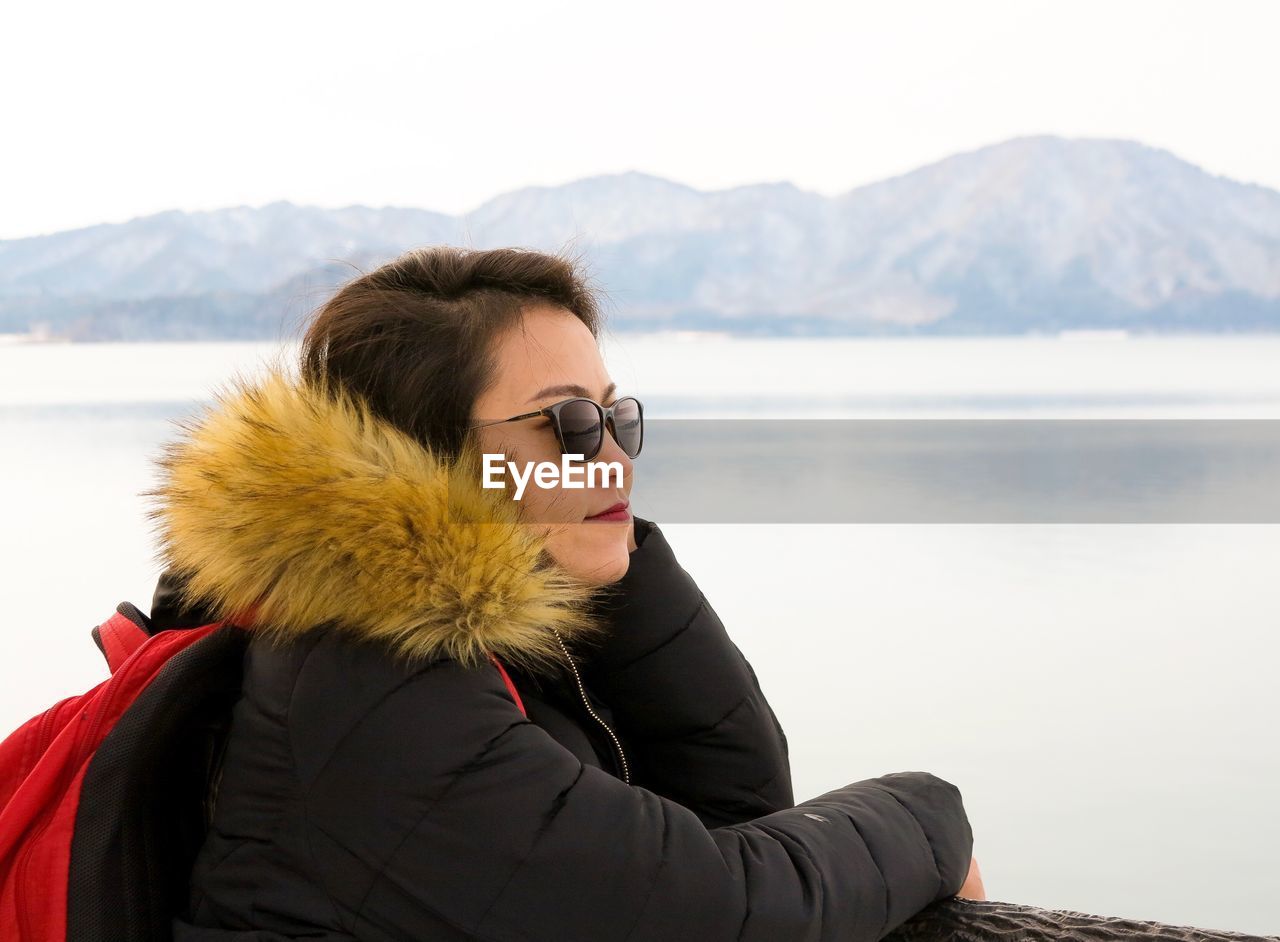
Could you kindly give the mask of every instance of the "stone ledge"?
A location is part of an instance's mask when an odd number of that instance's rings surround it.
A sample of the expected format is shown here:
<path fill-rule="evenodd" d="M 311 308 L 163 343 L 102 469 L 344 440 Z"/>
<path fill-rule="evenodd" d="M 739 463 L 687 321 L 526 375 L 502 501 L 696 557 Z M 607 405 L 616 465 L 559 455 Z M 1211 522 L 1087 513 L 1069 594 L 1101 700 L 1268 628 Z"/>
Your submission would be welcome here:
<path fill-rule="evenodd" d="M 1094 915 L 1065 910 L 1054 910 L 997 901 L 980 901 L 955 897 L 932 904 L 885 937 L 886 942 L 990 942 L 1034 942 L 1040 940 L 1071 942 L 1109 942 L 1113 940 L 1161 940 L 1165 942 L 1275 942 L 1280 936 L 1260 936 L 1231 931 L 1168 925 L 1156 922 Z"/>

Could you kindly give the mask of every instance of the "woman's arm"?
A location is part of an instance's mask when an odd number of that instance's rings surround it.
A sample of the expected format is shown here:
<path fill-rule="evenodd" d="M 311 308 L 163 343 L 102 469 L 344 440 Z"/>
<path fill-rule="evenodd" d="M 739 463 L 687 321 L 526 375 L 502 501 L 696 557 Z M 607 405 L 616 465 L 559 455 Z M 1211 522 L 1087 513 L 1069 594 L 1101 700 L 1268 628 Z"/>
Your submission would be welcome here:
<path fill-rule="evenodd" d="M 657 524 L 635 519 L 637 549 L 631 553 L 629 570 L 599 605 L 611 628 L 605 640 L 582 650 L 584 682 L 610 707 L 633 771 L 633 782 L 689 807 L 708 828 L 745 821 L 794 805 L 787 739 L 751 667 L 689 574 L 682 568 Z"/>
<path fill-rule="evenodd" d="M 902 772 L 856 783 L 748 822 L 709 829 L 685 806 L 583 763 L 520 712 L 496 671 L 467 669 L 441 661 L 405 678 L 358 719 L 325 737 L 298 737 L 295 758 L 307 856 L 295 864 L 332 898 L 334 919 L 351 935 L 367 940 L 463 938 L 498 942 L 563 942 L 567 939 L 726 942 L 871 942 L 961 886 L 970 860 L 972 837 L 958 788 L 926 772 Z M 321 722 L 306 697 L 297 697 L 289 722 L 304 730 Z"/>

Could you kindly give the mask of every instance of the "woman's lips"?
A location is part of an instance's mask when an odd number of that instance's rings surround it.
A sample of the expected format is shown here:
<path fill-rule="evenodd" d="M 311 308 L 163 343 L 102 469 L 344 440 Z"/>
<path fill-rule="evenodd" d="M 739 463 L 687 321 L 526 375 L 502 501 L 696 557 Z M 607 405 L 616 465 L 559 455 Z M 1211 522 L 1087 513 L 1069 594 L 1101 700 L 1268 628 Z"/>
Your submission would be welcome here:
<path fill-rule="evenodd" d="M 585 518 L 586 521 L 599 521 L 603 522 L 620 521 L 624 521 L 630 519 L 629 507 L 629 503 L 625 501 L 620 501 L 600 513 Z"/>

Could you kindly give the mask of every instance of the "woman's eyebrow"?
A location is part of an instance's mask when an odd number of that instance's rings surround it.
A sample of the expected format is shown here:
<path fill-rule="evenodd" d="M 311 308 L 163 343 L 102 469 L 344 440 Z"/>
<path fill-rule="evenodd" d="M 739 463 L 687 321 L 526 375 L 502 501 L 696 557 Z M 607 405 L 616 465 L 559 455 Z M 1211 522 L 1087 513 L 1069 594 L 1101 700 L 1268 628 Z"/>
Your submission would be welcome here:
<path fill-rule="evenodd" d="M 591 398 L 591 394 L 585 387 L 575 384 L 561 384 L 544 388 L 527 401 L 531 403 L 551 395 L 559 395 L 580 396 L 586 398 Z M 617 385 L 614 381 L 604 391 L 601 401 L 609 398 L 616 390 Z"/>

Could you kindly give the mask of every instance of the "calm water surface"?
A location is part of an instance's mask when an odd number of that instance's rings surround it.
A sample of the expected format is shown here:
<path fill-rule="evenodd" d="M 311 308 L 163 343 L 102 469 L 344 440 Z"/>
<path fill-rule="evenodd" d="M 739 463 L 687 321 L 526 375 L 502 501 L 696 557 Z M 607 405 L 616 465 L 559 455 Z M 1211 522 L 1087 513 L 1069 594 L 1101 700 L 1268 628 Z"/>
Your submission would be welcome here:
<path fill-rule="evenodd" d="M 1274 797 L 1280 768 L 1280 686 L 1276 682 L 1280 525 L 1146 524 L 670 524 L 663 529 L 755 669 L 790 739 L 797 800 L 891 770 L 928 769 L 960 786 L 974 826 L 976 850 L 991 898 L 1257 933 L 1280 933 L 1280 814 Z M 0 636 L 0 727 L 4 733 L 56 700 L 101 681 L 106 669 L 88 633 L 125 598 L 148 610 L 158 571 L 143 498 L 157 445 L 234 370 L 253 371 L 276 347 L 262 344 L 0 344 L 1 581 L 6 613 Z M 619 336 L 610 341 L 609 365 L 622 390 L 643 397 L 653 417 L 1057 417 L 1280 418 L 1280 338 L 1060 339 L 771 341 Z M 644 486 L 643 455 L 637 464 L 637 494 Z"/>

